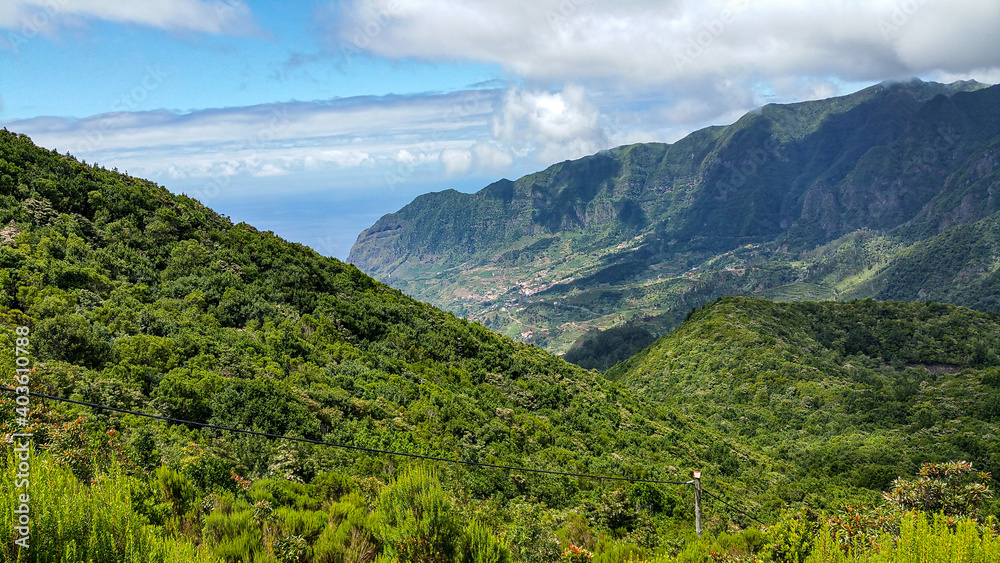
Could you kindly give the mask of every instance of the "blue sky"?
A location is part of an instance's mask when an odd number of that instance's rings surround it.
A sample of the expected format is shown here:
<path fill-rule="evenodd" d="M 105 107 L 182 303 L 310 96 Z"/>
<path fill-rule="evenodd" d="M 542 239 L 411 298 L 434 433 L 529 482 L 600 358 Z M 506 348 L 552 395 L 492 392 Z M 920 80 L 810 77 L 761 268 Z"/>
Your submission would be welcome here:
<path fill-rule="evenodd" d="M 6 0 L 0 7 L 0 125 L 32 136 L 36 143 L 153 180 L 175 192 L 190 194 L 222 213 L 343 259 L 360 230 L 424 192 L 449 188 L 472 192 L 501 177 L 515 178 L 555 162 L 625 143 L 674 140 L 704 125 L 730 123 L 755 106 L 841 95 L 880 81 L 915 77 L 946 82 L 965 78 L 1000 83 L 1000 5 L 994 0 L 714 0 L 692 1 L 656 0 L 357 0 L 278 2 L 223 0 L 159 0 L 153 3 L 112 0 Z"/>

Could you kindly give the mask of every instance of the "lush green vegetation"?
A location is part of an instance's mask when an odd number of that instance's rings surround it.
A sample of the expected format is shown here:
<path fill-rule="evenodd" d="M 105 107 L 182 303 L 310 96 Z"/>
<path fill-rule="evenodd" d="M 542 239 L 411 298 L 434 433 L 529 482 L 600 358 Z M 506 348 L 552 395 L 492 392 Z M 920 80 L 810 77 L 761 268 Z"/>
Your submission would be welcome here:
<path fill-rule="evenodd" d="M 514 561 L 564 562 L 703 563 L 768 562 L 799 563 L 908 561 L 995 561 L 1000 551 L 995 518 L 983 518 L 977 507 L 965 504 L 963 512 L 949 515 L 881 508 L 849 507 L 828 515 L 802 511 L 786 513 L 768 528 L 737 530 L 716 518 L 708 521 L 706 536 L 673 543 L 666 549 L 642 547 L 643 540 L 631 542 L 598 537 L 588 523 L 591 519 L 624 525 L 637 515 L 620 494 L 589 508 L 597 513 L 573 511 L 563 516 L 557 535 L 547 536 L 545 529 L 554 522 L 537 518 L 546 511 L 526 503 L 514 503 L 501 510 L 495 503 L 462 501 L 447 492 L 432 470 L 416 466 L 389 483 L 322 472 L 310 485 L 281 479 L 237 480 L 237 487 L 200 497 L 192 478 L 163 466 L 144 478 L 115 467 L 90 484 L 80 483 L 71 470 L 46 453 L 34 459 L 36 523 L 31 550 L 18 552 L 9 542 L 0 549 L 4 561 L 60 562 L 65 561 L 137 561 L 214 563 L 252 561 L 504 563 Z M 0 510 L 13 511 L 15 461 L 9 455 L 0 480 Z M 0 521 L 0 534 L 14 536 L 10 519 Z M 944 495 L 952 501 L 962 495 Z"/>
<path fill-rule="evenodd" d="M 564 357 L 568 361 L 582 367 L 604 371 L 616 364 L 627 359 L 654 342 L 656 338 L 651 331 L 640 325 L 627 324 L 610 328 L 604 331 L 595 329 L 580 337 L 573 347 Z"/>
<path fill-rule="evenodd" d="M 150 490 L 150 483 L 133 475 L 126 475 L 120 466 L 113 465 L 92 484 L 80 483 L 68 465 L 59 465 L 48 455 L 36 456 L 31 467 L 32 484 L 30 490 L 33 526 L 30 537 L 30 550 L 20 550 L 12 540 L 21 536 L 14 531 L 15 521 L 10 517 L 0 520 L 0 534 L 9 540 L 0 544 L 0 560 L 8 562 L 114 561 L 170 563 L 217 561 L 207 551 L 179 538 L 165 537 L 138 507 L 164 513 L 173 507 L 162 495 L 167 489 Z M 0 510 L 11 516 L 18 507 L 17 498 L 27 489 L 15 487 L 15 476 L 18 472 L 15 456 L 8 451 L 0 481 Z"/>
<path fill-rule="evenodd" d="M 869 280 L 859 286 L 853 294 L 875 297 L 879 299 L 918 300 L 930 299 L 948 302 L 988 311 L 1000 311 L 1000 270 L 997 266 L 1000 258 L 1000 213 L 995 213 L 982 221 L 957 225 L 907 248 Z"/>
<path fill-rule="evenodd" d="M 1000 404 L 997 391 L 1000 378 L 1000 316 L 944 304 L 859 301 L 844 303 L 780 303 L 731 296 L 697 309 L 679 329 L 607 373 L 639 394 L 675 408 L 777 459 L 787 460 L 794 484 L 779 485 L 757 499 L 760 507 L 804 500 L 814 506 L 823 506 L 848 489 L 885 490 L 895 476 L 912 474 L 922 462 L 966 458 L 992 474 L 1000 474 L 1000 449 L 992 437 L 1000 428 Z M 741 473 L 742 452 L 714 450 L 713 472 L 734 476 Z"/>
<path fill-rule="evenodd" d="M 242 224 L 233 224 L 186 196 L 175 196 L 154 184 L 35 147 L 28 138 L 5 132 L 0 137 L 0 224 L 5 224 L 0 254 L 3 383 L 13 384 L 15 326 L 31 328 L 32 390 L 188 420 L 353 445 L 489 463 L 643 478 L 679 479 L 721 438 L 691 421 L 636 398 L 617 383 L 419 302 L 364 275 L 358 269 Z M 141 419 L 75 405 L 47 402 L 32 414 L 38 451 L 76 477 L 67 487 L 88 487 L 94 479 L 113 479 L 111 458 L 119 460 L 125 480 L 139 488 L 139 498 L 131 534 L 146 542 L 148 524 L 223 558 L 272 557 L 279 541 L 302 535 L 309 551 L 320 540 L 283 520 L 281 526 L 255 522 L 251 506 L 263 499 L 242 494 L 235 478 L 315 486 L 329 472 L 356 483 L 363 497 L 365 478 L 391 483 L 409 463 L 404 459 L 260 438 Z M 600 519 L 603 496 L 632 494 L 594 480 L 540 475 L 512 475 L 491 469 L 447 468 L 440 476 L 450 502 L 462 515 L 490 512 L 489 527 L 464 516 L 455 523 L 464 535 L 451 546 L 466 553 L 473 544 L 501 559 L 508 548 L 522 561 L 558 550 L 556 531 L 576 513 L 575 526 L 610 542 L 637 542 L 640 531 L 662 526 L 681 533 L 691 525 L 690 493 L 684 487 L 640 489 L 657 500 L 611 528 Z M 410 524 L 389 516 L 370 526 L 372 553 L 407 558 L 387 539 Z M 312 512 L 344 498 L 310 493 Z M 756 456 L 757 473 L 746 482 L 762 484 L 771 462 Z M 351 529 L 330 540 L 333 549 L 351 550 Z M 374 495 L 352 502 L 367 514 L 379 514 Z M 336 524 L 311 515 L 310 533 Z M 7 434 L 18 430 L 11 415 L 0 422 Z M 13 396 L 0 398 L 5 412 L 14 413 Z M 90 540 L 81 527 L 78 546 Z"/>
<path fill-rule="evenodd" d="M 623 337 L 647 331 L 658 337 L 680 324 L 689 310 L 725 295 L 758 296 L 780 301 L 846 300 L 860 298 L 943 301 L 998 312 L 997 214 L 1000 201 L 993 193 L 1000 175 L 997 165 L 1000 143 L 1000 88 L 964 82 L 947 85 L 917 82 L 874 86 L 848 96 L 788 105 L 768 105 L 728 126 L 702 129 L 673 144 L 650 143 L 620 147 L 575 161 L 564 162 L 514 181 L 502 180 L 472 195 L 450 191 L 422 196 L 396 213 L 385 216 L 359 238 L 349 259 L 367 272 L 420 299 L 481 322 L 519 340 L 533 342 L 586 367 L 605 369 L 636 351 Z"/>
<path fill-rule="evenodd" d="M 810 556 L 806 559 L 806 563 L 891 563 L 903 561 L 915 563 L 986 563 L 1000 558 L 1000 545 L 995 534 L 970 521 L 956 522 L 943 517 L 930 517 L 918 513 L 904 517 L 898 537 L 884 533 L 877 538 L 878 545 L 885 546 L 878 550 L 857 548 L 844 550 L 831 530 L 824 527 Z"/>
<path fill-rule="evenodd" d="M 684 481 L 693 467 L 706 470 L 706 489 L 742 507 L 707 501 L 706 538 L 695 541 L 691 492 L 687 486 L 632 484 L 421 462 L 299 442 L 277 441 L 36 399 L 28 430 L 34 432 L 32 549 L 0 552 L 4 561 L 404 562 L 707 561 L 721 553 L 787 562 L 807 553 L 819 524 L 814 509 L 836 514 L 843 504 L 877 499 L 896 476 L 913 474 L 918 462 L 965 458 L 988 470 L 996 466 L 996 446 L 981 438 L 995 431 L 996 318 L 937 304 L 779 305 L 761 301 L 724 300 L 695 312 L 679 330 L 617 369 L 614 381 L 410 298 L 347 265 L 243 224 L 234 224 L 194 201 L 144 181 L 38 148 L 28 138 L 3 131 L 0 135 L 0 335 L 3 384 L 14 383 L 16 327 L 30 327 L 31 387 L 35 391 L 192 421 L 365 447 L 532 468 Z M 15 459 L 9 455 L 0 482 L 0 510 L 14 511 Z M 0 396 L 3 434 L 18 432 L 12 395 Z M 761 532 L 743 510 L 774 524 Z M 733 388 L 734 377 L 752 373 L 746 390 Z M 0 533 L 12 538 L 12 519 L 2 519 Z"/>

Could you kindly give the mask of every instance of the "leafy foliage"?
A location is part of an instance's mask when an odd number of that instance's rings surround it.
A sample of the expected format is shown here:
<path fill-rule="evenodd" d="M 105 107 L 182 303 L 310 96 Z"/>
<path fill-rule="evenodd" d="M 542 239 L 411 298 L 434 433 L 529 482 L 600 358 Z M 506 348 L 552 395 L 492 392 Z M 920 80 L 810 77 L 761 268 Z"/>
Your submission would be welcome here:
<path fill-rule="evenodd" d="M 679 330 L 611 373 L 614 381 L 412 299 L 347 265 L 243 224 L 234 225 L 198 203 L 151 184 L 35 147 L 25 136 L 0 133 L 0 163 L 11 181 L 0 182 L 0 210 L 10 223 L 0 239 L 3 382 L 13 382 L 15 326 L 31 328 L 32 389 L 116 407 L 369 448 L 397 450 L 469 461 L 681 481 L 694 466 L 713 476 L 712 489 L 770 521 L 791 505 L 826 507 L 871 497 L 922 461 L 968 458 L 992 471 L 998 455 L 984 439 L 999 420 L 990 390 L 998 386 L 995 317 L 939 304 L 780 305 L 756 300 L 722 300 L 695 312 Z M 572 476 L 508 474 L 485 468 L 442 467 L 432 476 L 406 460 L 155 421 L 75 405 L 42 403 L 31 412 L 40 482 L 47 483 L 44 537 L 57 538 L 41 560 L 155 560 L 348 562 L 443 560 L 550 563 L 566 553 L 599 561 L 704 560 L 715 549 L 736 557 L 763 557 L 765 542 L 743 514 L 717 504 L 706 524 L 712 539 L 694 542 L 688 488 L 645 484 L 621 488 Z M 6 435 L 21 430 L 8 418 L 0 422 Z M 0 401 L 10 411 L 14 400 L 7 394 Z"/>
<path fill-rule="evenodd" d="M 26 136 L 1 132 L 0 165 L 10 179 L 0 183 L 0 210 L 7 225 L 0 241 L 0 307 L 3 381 L 13 382 L 15 326 L 30 327 L 33 390 L 119 408 L 140 410 L 170 417 L 358 446 L 488 463 L 638 477 L 673 475 L 701 460 L 688 444 L 708 441 L 697 424 L 640 399 L 601 376 L 412 299 L 362 274 L 358 269 L 244 224 L 234 224 L 186 196 L 175 196 L 154 184 L 35 147 Z M 118 465 L 134 488 L 132 520 L 186 544 L 202 546 L 220 560 L 368 561 L 408 556 L 392 534 L 410 529 L 407 519 L 380 520 L 390 505 L 377 509 L 383 483 L 391 483 L 411 465 L 405 459 L 281 441 L 143 419 L 77 405 L 48 402 L 31 413 L 36 445 L 83 491 Z M 491 469 L 455 468 L 443 470 L 432 496 L 455 525 L 447 556 L 503 561 L 514 550 L 518 560 L 561 552 L 555 534 L 565 512 L 601 495 L 606 487 L 587 478 L 509 476 Z M 0 424 L 7 435 L 22 429 L 7 417 Z M 13 410 L 13 398 L 7 394 L 0 403 Z M 758 458 L 763 476 L 770 461 Z"/>
<path fill-rule="evenodd" d="M 995 335 L 1000 331 L 1000 317 L 944 304 L 861 301 L 846 303 L 777 303 L 731 296 L 697 309 L 681 327 L 607 374 L 640 394 L 676 408 L 776 459 L 784 459 L 795 484 L 779 485 L 770 492 L 785 502 L 808 502 L 817 507 L 828 506 L 850 489 L 886 490 L 895 476 L 913 474 L 922 463 L 966 458 L 992 474 L 1000 462 L 1000 452 L 987 437 L 998 430 L 993 386 L 1000 361 Z M 745 472 L 743 451 L 716 446 L 704 452 L 714 474 L 737 475 Z M 770 501 L 760 496 L 761 509 Z"/>
<path fill-rule="evenodd" d="M 887 501 L 900 510 L 916 510 L 934 513 L 939 512 L 951 516 L 968 516 L 976 513 L 982 503 L 992 497 L 992 492 L 989 487 L 990 475 L 986 473 L 975 472 L 971 464 L 963 461 L 942 463 L 923 463 L 917 480 L 909 481 L 901 478 L 894 481 L 892 490 L 884 494 Z"/>
<path fill-rule="evenodd" d="M 373 515 L 379 535 L 386 546 L 387 553 L 399 560 L 426 563 L 447 563 L 456 559 L 461 549 L 461 529 L 459 518 L 441 486 L 428 472 L 414 469 L 401 476 L 380 495 L 378 505 Z"/>
<path fill-rule="evenodd" d="M 0 509 L 11 515 L 18 507 L 20 495 L 30 491 L 31 529 L 28 549 L 22 549 L 9 540 L 0 545 L 0 559 L 11 562 L 58 563 L 65 561 L 90 561 L 106 563 L 126 561 L 175 562 L 217 562 L 207 551 L 182 540 L 162 538 L 144 515 L 134 510 L 134 506 L 141 501 L 143 487 L 140 480 L 113 468 L 90 486 L 79 482 L 68 467 L 61 466 L 48 456 L 35 454 L 31 467 L 31 484 L 29 488 L 17 488 L 16 479 L 18 460 L 12 452 L 8 452 L 0 482 Z M 6 517 L 0 524 L 0 531 L 8 538 L 22 537 L 14 529 L 16 521 Z"/>
<path fill-rule="evenodd" d="M 1000 555 L 1000 542 L 995 534 L 988 531 L 984 533 L 975 522 L 967 520 L 956 522 L 942 515 L 928 516 L 921 513 L 907 513 L 901 519 L 899 536 L 895 537 L 885 533 L 878 538 L 879 549 L 859 548 L 843 550 L 832 530 L 826 528 L 819 534 L 815 549 L 806 562 L 811 563 L 849 563 L 859 561 L 871 563 L 910 561 L 921 563 L 982 562 L 995 561 Z"/>

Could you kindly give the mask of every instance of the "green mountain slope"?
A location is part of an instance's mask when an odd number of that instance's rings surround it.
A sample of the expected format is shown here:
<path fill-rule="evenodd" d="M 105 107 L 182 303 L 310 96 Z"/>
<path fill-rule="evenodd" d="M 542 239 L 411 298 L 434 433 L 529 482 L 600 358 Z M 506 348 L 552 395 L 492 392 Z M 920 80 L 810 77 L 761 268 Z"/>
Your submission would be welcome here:
<path fill-rule="evenodd" d="M 639 337 L 639 347 L 616 348 L 621 334 L 600 335 L 594 330 L 626 325 L 626 334 L 665 334 L 693 307 L 725 294 L 759 295 L 782 300 L 833 299 L 863 283 L 897 251 L 958 224 L 982 220 L 998 210 L 994 196 L 996 148 L 1000 133 L 1000 88 L 970 83 L 941 84 L 917 82 L 875 86 L 848 96 L 798 104 L 764 106 L 731 125 L 700 130 L 671 145 L 653 143 L 621 147 L 575 161 L 567 161 L 515 181 L 502 180 L 472 195 L 450 191 L 422 196 L 398 212 L 386 216 L 360 235 L 348 259 L 365 271 L 414 296 L 483 323 L 510 336 L 542 345 L 586 366 L 604 369 L 650 341 Z M 820 264 L 816 257 L 829 257 L 840 243 L 870 236 L 886 238 L 876 254 L 864 256 L 864 267 Z M 822 281 L 815 275 L 820 266 L 827 267 Z"/>
<path fill-rule="evenodd" d="M 800 500 L 832 482 L 882 490 L 896 474 L 912 474 L 921 462 L 966 459 L 997 476 L 1000 469 L 1000 448 L 992 437 L 1000 428 L 1000 316 L 938 303 L 904 303 L 867 300 L 844 303 L 778 303 L 742 297 L 726 297 L 699 308 L 676 330 L 608 372 L 609 376 L 644 397 L 673 407 L 729 436 L 737 436 L 775 458 L 788 460 L 795 468 L 794 485 L 777 487 L 777 495 L 787 501 Z M 738 460 L 732 459 L 729 471 L 738 472 Z"/>
<path fill-rule="evenodd" d="M 948 229 L 939 234 L 905 248 L 873 276 L 853 290 L 852 294 L 865 297 L 911 301 L 928 299 L 953 303 L 986 311 L 1000 311 L 1000 212 L 974 223 L 964 223 Z"/>
<path fill-rule="evenodd" d="M 4 386 L 14 384 L 16 327 L 30 328 L 30 384 L 33 391 L 203 423 L 465 461 L 638 478 L 686 481 L 693 466 L 712 471 L 711 448 L 739 451 L 746 463 L 737 486 L 751 492 L 781 478 L 782 466 L 691 420 L 644 400 L 599 375 L 420 302 L 366 276 L 355 267 L 222 217 L 189 197 L 173 195 L 159 186 L 37 147 L 26 137 L 5 131 L 0 136 L 0 298 L 4 346 L 0 354 Z M 114 506 L 128 522 L 150 523 L 197 545 L 203 542 L 220 557 L 296 539 L 342 554 L 360 541 L 373 550 L 392 549 L 393 527 L 377 528 L 374 518 L 384 485 L 417 461 L 308 444 L 271 441 L 34 399 L 32 415 L 38 463 L 54 481 L 82 488 L 102 474 L 133 496 Z M 448 502 L 460 504 L 463 523 L 476 515 L 518 553 L 548 554 L 556 544 L 555 530 L 572 515 L 608 509 L 605 494 L 647 499 L 646 509 L 631 509 L 626 525 L 593 518 L 593 533 L 609 536 L 622 525 L 631 533 L 661 525 L 681 535 L 691 524 L 688 487 L 645 487 L 581 478 L 443 465 L 435 473 L 447 486 Z M 22 430 L 10 416 L 0 423 L 6 436 Z M 275 509 L 275 520 L 260 520 L 265 500 Z M 9 413 L 17 406 L 7 393 L 0 400 Z M 120 465 L 126 476 L 105 473 Z"/>
<path fill-rule="evenodd" d="M 30 323 L 37 337 L 37 357 L 60 392 L 104 404 L 157 411 L 194 420 L 255 426 L 262 431 L 288 432 L 345 443 L 465 459 L 646 476 L 683 463 L 683 447 L 663 438 L 679 430 L 678 421 L 621 391 L 620 387 L 532 346 L 519 343 L 417 301 L 362 274 L 358 269 L 244 224 L 235 225 L 188 197 L 176 196 L 148 182 L 86 165 L 33 146 L 28 138 L 4 132 L 0 137 L 3 243 L 0 247 L 0 302 L 5 318 Z M 259 405 L 243 411 L 238 395 L 275 392 L 302 427 Z M 309 454 L 337 466 L 357 456 L 318 450 Z M 297 458 L 299 478 L 309 478 L 318 461 Z M 602 441 L 582 439 L 596 433 L 606 436 Z"/>
<path fill-rule="evenodd" d="M 681 328 L 606 378 L 406 296 L 345 264 L 221 216 L 191 198 L 173 195 L 159 186 L 35 147 L 27 137 L 3 131 L 0 138 L 0 314 L 3 324 L 0 363 L 4 385 L 13 385 L 20 356 L 28 358 L 31 391 L 203 423 L 465 461 L 679 481 L 701 468 L 709 490 L 770 521 L 789 505 L 836 509 L 844 501 L 872 500 L 891 476 L 910 474 L 916 462 L 962 456 L 992 469 L 998 459 L 992 442 L 997 408 L 996 317 L 948 306 L 861 303 L 786 306 L 747 300 L 722 300 L 695 313 Z M 602 552 L 604 560 L 663 561 L 693 539 L 691 496 L 687 486 L 635 484 L 447 465 L 429 467 L 411 459 L 229 433 L 224 430 L 158 421 L 33 397 L 27 427 L 12 416 L 0 421 L 5 436 L 25 430 L 35 433 L 31 467 L 36 559 L 112 561 L 411 561 L 415 549 L 441 549 L 435 561 L 500 560 L 551 563 L 572 543 Z M 740 511 L 710 503 L 709 534 L 753 523 Z M 0 509 L 14 511 L 16 458 L 10 455 L 0 485 Z M 747 531 L 758 552 L 781 538 Z M 0 404 L 12 414 L 18 403 L 5 393 Z M 13 519 L 5 519 L 0 529 L 13 538 Z M 17 561 L 9 541 L 0 559 Z"/>

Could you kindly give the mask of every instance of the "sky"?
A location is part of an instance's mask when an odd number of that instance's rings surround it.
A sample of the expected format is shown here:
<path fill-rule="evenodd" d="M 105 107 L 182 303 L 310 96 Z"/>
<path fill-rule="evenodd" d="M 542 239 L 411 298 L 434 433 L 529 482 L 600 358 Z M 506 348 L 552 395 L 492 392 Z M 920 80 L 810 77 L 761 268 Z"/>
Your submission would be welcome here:
<path fill-rule="evenodd" d="M 1000 81 L 1000 2 L 990 0 L 312 0 L 280 2 L 248 0 L 3 0 L 0 4 L 0 125 L 31 137 L 39 145 L 155 181 L 175 193 L 186 193 L 222 214 L 344 260 L 360 231 L 423 193 L 450 188 L 471 193 L 500 178 L 514 179 L 554 163 L 624 144 L 649 141 L 672 142 L 703 126 L 730 123 L 759 106 L 843 95 L 885 80 Z"/>

